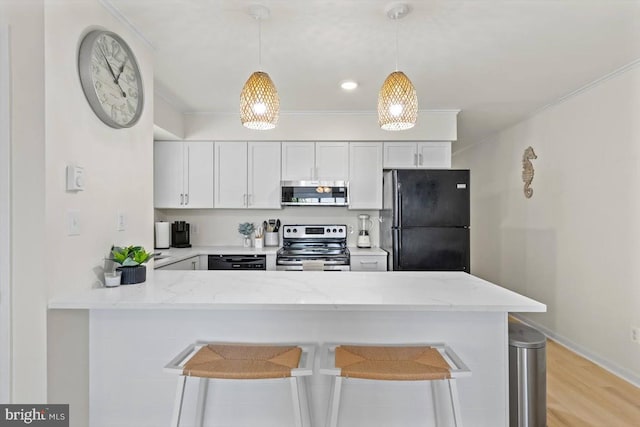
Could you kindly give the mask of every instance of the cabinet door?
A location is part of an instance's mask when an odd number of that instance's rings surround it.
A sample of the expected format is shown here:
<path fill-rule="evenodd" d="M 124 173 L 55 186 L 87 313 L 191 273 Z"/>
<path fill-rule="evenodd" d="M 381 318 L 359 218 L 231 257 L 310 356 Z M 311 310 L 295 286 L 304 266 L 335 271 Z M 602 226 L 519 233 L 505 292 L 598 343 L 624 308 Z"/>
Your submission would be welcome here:
<path fill-rule="evenodd" d="M 154 144 L 154 206 L 157 208 L 179 208 L 183 207 L 184 200 L 183 179 L 183 142 L 179 141 L 156 141 Z"/>
<path fill-rule="evenodd" d="M 421 142 L 417 144 L 418 156 L 418 167 L 430 169 L 437 168 L 451 168 L 451 142 Z"/>
<path fill-rule="evenodd" d="M 382 179 L 383 173 L 382 148 L 382 143 L 378 142 L 349 143 L 349 209 L 382 209 Z"/>
<path fill-rule="evenodd" d="M 315 148 L 316 179 L 321 180 L 348 180 L 349 172 L 349 150 L 347 142 L 317 142 Z"/>
<path fill-rule="evenodd" d="M 351 271 L 387 271 L 387 259 L 386 255 L 351 255 L 350 259 L 351 267 L 350 265 Z"/>
<path fill-rule="evenodd" d="M 315 179 L 315 144 L 312 142 L 282 142 L 282 180 L 311 180 Z"/>
<path fill-rule="evenodd" d="M 184 143 L 185 168 L 186 170 L 185 177 L 185 200 L 184 207 L 189 208 L 213 208 L 214 205 L 213 200 L 214 193 L 213 189 L 214 175 L 214 143 L 211 141 L 194 141 Z"/>
<path fill-rule="evenodd" d="M 247 142 L 216 142 L 215 169 L 215 208 L 242 208 L 246 207 L 247 199 Z"/>
<path fill-rule="evenodd" d="M 280 209 L 280 187 L 281 165 L 281 146 L 279 142 L 249 142 L 247 163 L 248 169 L 248 208 L 261 209 Z"/>
<path fill-rule="evenodd" d="M 199 270 L 200 266 L 199 257 L 195 255 L 194 257 L 188 258 L 184 260 L 180 261 L 161 267 L 156 268 L 162 270 Z"/>
<path fill-rule="evenodd" d="M 384 142 L 384 168 L 390 169 L 397 168 L 415 168 L 417 164 L 417 148 L 415 142 Z"/>

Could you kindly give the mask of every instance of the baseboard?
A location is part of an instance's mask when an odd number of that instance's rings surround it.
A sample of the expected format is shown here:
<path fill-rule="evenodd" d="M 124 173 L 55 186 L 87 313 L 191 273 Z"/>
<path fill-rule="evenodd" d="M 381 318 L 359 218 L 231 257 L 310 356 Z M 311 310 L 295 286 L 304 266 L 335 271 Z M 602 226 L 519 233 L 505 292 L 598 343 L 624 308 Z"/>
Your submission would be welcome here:
<path fill-rule="evenodd" d="M 636 375 L 632 372 L 594 354 L 585 348 L 558 334 L 539 324 L 528 319 L 523 318 L 517 314 L 509 314 L 518 320 L 541 331 L 548 337 L 577 354 L 592 362 L 620 378 L 632 384 L 637 387 L 640 387 L 640 376 Z"/>

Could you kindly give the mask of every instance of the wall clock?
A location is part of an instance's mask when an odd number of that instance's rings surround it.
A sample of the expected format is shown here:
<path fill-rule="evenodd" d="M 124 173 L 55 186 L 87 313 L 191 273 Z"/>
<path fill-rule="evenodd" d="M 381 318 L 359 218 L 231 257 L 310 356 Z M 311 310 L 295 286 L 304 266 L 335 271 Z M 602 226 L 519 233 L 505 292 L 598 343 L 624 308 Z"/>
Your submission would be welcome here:
<path fill-rule="evenodd" d="M 97 116 L 107 125 L 114 128 L 127 128 L 133 126 L 140 118 L 143 108 L 143 87 L 140 71 L 135 56 L 125 41 L 112 31 L 95 30 L 88 33 L 82 40 L 78 53 L 78 63 L 80 80 L 86 99 Z"/>

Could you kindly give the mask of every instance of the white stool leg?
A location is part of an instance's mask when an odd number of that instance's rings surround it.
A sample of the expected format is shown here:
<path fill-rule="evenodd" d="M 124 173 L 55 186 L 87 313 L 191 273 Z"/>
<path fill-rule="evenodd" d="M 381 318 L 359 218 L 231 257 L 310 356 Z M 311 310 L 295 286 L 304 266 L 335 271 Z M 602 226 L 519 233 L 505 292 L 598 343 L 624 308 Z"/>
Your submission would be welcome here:
<path fill-rule="evenodd" d="M 456 381 L 454 378 L 447 380 L 451 402 L 453 415 L 454 419 L 454 425 L 457 427 L 462 427 L 462 422 L 459 404 L 459 400 Z"/>
<path fill-rule="evenodd" d="M 202 427 L 204 424 L 204 418 L 206 401 L 208 389 L 209 379 L 207 378 L 200 378 L 198 395 L 197 400 L 196 412 L 196 416 L 195 427 Z"/>
<path fill-rule="evenodd" d="M 296 427 L 302 427 L 302 419 L 300 403 L 299 394 L 299 389 L 297 377 L 290 377 L 291 394 L 294 414 L 294 421 Z"/>
<path fill-rule="evenodd" d="M 309 405 L 310 399 L 309 400 L 307 377 L 305 376 L 298 378 L 299 395 L 302 414 L 302 425 L 305 427 L 311 427 L 311 409 Z"/>
<path fill-rule="evenodd" d="M 185 385 L 186 381 L 186 376 L 179 376 L 178 380 L 176 393 L 174 407 L 171 424 L 171 427 L 178 427 L 179 425 L 181 413 L 184 394 Z"/>
<path fill-rule="evenodd" d="M 329 410 L 327 415 L 326 426 L 329 427 L 337 427 L 338 414 L 341 391 L 342 381 L 342 376 L 337 376 L 333 378 L 333 388 L 332 386 L 329 402 Z"/>
<path fill-rule="evenodd" d="M 439 427 L 439 426 L 443 425 L 442 420 L 441 412 L 439 406 L 441 404 L 440 399 L 438 399 L 439 392 L 437 388 L 438 388 L 438 382 L 434 380 L 428 382 L 431 384 L 432 399 L 434 416 L 435 425 Z"/>

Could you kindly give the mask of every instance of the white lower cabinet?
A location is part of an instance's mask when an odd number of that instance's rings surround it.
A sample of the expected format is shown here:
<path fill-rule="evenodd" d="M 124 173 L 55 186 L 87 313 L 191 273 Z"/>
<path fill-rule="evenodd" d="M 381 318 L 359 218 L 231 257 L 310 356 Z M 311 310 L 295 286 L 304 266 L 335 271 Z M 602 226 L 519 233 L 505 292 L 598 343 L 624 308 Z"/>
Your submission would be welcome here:
<path fill-rule="evenodd" d="M 350 257 L 351 267 L 351 271 L 387 271 L 387 254 L 369 254 L 365 255 L 355 254 L 357 255 L 352 254 Z"/>
<path fill-rule="evenodd" d="M 189 258 L 157 268 L 155 269 L 162 270 L 200 270 L 200 256 L 195 256 L 190 258 Z"/>

